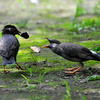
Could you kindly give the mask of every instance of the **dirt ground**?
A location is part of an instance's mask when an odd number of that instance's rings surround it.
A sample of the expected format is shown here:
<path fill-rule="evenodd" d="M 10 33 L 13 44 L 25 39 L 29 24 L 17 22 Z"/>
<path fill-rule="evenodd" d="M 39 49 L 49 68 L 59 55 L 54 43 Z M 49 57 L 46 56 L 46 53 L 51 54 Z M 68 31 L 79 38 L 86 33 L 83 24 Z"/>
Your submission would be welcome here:
<path fill-rule="evenodd" d="M 100 81 L 98 80 L 92 81 L 88 81 L 85 77 L 97 74 L 95 75 L 100 75 L 100 70 L 98 69 L 92 68 L 88 68 L 90 69 L 83 69 L 76 74 L 70 75 L 66 74 L 65 75 L 63 71 L 54 71 L 49 72 L 44 75 L 42 80 L 42 84 L 40 84 L 37 82 L 31 81 L 30 84 L 31 86 L 35 86 L 35 88 L 33 89 L 29 89 L 29 88 L 26 83 L 26 82 L 21 75 L 21 74 L 25 75 L 28 79 L 33 80 L 35 80 L 36 77 L 37 76 L 39 76 L 39 73 L 34 73 L 36 76 L 29 76 L 28 73 L 29 72 L 17 71 L 16 72 L 10 71 L 10 73 L 3 75 L 5 74 L 0 74 L 0 99 L 3 100 L 56 100 L 54 99 L 60 100 L 90 100 L 88 99 L 95 100 L 93 99 L 99 100 L 100 98 L 100 91 L 99 89 L 100 85 Z M 67 95 L 66 90 L 66 85 L 61 81 L 67 81 L 69 86 L 70 90 L 71 97 L 67 99 L 64 99 L 64 96 L 62 95 Z M 60 84 L 49 84 L 50 82 L 58 83 Z M 86 99 L 82 99 L 81 96 L 84 97 L 84 95 Z M 30 63 L 30 65 L 32 64 L 33 66 L 33 63 Z M 35 65 L 38 66 L 38 65 L 39 64 Z M 46 67 L 51 67 L 49 66 L 48 66 Z"/>
<path fill-rule="evenodd" d="M 100 75 L 100 69 L 90 67 L 88 68 L 84 68 L 77 73 L 72 75 L 65 74 L 62 70 L 58 71 L 53 71 L 49 72 L 44 75 L 42 80 L 42 84 L 37 83 L 39 82 L 30 81 L 30 85 L 36 87 L 33 89 L 29 89 L 29 88 L 26 83 L 25 79 L 21 76 L 21 74 L 25 75 L 28 79 L 33 80 L 37 79 L 36 78 L 36 76 L 39 76 L 39 73 L 34 73 L 34 75 L 32 76 L 30 76 L 28 71 L 21 71 L 19 70 L 14 72 L 14 71 L 9 72 L 11 73 L 5 74 L 0 73 L 0 100 L 96 100 L 100 100 L 100 81 L 98 80 L 93 81 L 89 81 L 85 78 L 88 76 L 91 76 L 95 74 L 98 75 Z M 50 5 L 42 4 L 42 2 L 43 0 L 36 5 L 32 4 L 29 0 L 21 0 L 25 3 L 18 3 L 17 0 L 0 0 L 0 28 L 1 30 L 3 26 L 8 23 L 15 24 L 19 23 L 21 21 L 29 19 L 28 20 L 28 24 L 29 26 L 25 28 L 22 28 L 22 30 L 27 30 L 31 35 L 36 34 L 36 31 L 33 30 L 37 28 L 34 25 L 34 24 L 43 22 L 41 23 L 46 24 L 59 23 L 61 22 L 56 19 L 52 20 L 46 17 L 46 20 L 45 17 L 40 18 L 42 17 L 40 16 L 46 16 L 49 14 L 47 13 L 52 13 L 55 17 L 56 18 L 67 18 L 72 19 L 75 13 L 75 8 L 76 8 L 74 0 L 55 0 L 55 5 L 52 5 L 53 0 L 49 0 Z M 97 2 L 96 0 L 84 0 L 84 4 L 81 6 L 85 6 L 84 8 L 92 12 L 91 10 Z M 28 65 L 38 67 L 38 65 L 40 65 L 48 67 L 48 68 L 51 67 L 55 66 L 55 64 L 48 64 L 48 62 L 45 63 L 41 62 L 36 63 L 36 65 L 31 62 L 25 62 L 24 61 L 23 66 Z M 68 99 L 64 98 L 64 95 L 67 95 L 66 89 L 66 85 L 61 81 L 65 82 L 66 80 L 70 89 L 70 91 L 71 97 L 67 98 Z M 48 50 L 43 51 L 44 54 L 46 51 L 46 56 L 48 53 L 52 54 L 52 52 L 51 51 L 47 49 Z M 54 86 L 53 84 L 50 84 L 50 82 L 54 82 Z M 44 10 L 46 9 L 49 11 L 48 12 Z"/>

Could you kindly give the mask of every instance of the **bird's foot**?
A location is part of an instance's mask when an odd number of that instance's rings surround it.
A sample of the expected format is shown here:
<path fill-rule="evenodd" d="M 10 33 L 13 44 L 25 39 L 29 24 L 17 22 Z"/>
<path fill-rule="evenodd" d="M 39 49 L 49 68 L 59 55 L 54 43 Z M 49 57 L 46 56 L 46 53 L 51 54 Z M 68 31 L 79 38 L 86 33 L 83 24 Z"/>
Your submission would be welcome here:
<path fill-rule="evenodd" d="M 76 67 L 74 68 L 66 68 L 68 69 L 64 68 L 63 69 L 63 70 L 68 71 L 72 71 L 80 67 Z"/>
<path fill-rule="evenodd" d="M 4 72 L 0 72 L 6 74 L 10 72 L 8 71 L 2 71 Z"/>
<path fill-rule="evenodd" d="M 81 74 L 81 72 L 72 72 L 64 71 L 65 74 Z"/>
<path fill-rule="evenodd" d="M 24 70 L 26 69 L 21 67 L 19 65 L 17 68 L 19 71 L 19 69 Z"/>
<path fill-rule="evenodd" d="M 77 71 L 83 67 L 84 66 L 80 66 L 80 67 L 71 68 L 67 69 L 63 69 L 68 71 L 64 71 L 64 73 L 69 74 L 73 74 L 77 72 Z"/>
<path fill-rule="evenodd" d="M 18 71 L 19 69 L 24 70 L 26 69 L 24 68 L 23 68 L 17 63 L 16 63 L 18 67 L 17 66 Z"/>
<path fill-rule="evenodd" d="M 74 74 L 75 72 L 74 71 L 70 72 L 72 71 L 68 72 L 70 71 L 64 71 L 65 74 Z"/>

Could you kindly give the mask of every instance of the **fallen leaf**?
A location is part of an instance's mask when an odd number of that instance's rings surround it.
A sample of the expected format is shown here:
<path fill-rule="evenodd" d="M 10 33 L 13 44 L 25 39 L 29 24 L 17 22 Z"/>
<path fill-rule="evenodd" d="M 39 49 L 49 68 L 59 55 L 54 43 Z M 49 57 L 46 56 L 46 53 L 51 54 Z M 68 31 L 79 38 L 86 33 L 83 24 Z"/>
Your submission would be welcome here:
<path fill-rule="evenodd" d="M 33 52 L 40 53 L 41 51 L 40 47 L 32 46 L 29 48 L 33 50 Z"/>

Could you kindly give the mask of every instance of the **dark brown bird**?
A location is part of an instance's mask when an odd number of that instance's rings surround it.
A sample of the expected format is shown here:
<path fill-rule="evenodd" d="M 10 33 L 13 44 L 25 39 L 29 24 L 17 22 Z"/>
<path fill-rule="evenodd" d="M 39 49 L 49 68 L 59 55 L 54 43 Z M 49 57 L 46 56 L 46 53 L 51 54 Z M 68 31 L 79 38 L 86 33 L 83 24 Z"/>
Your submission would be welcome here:
<path fill-rule="evenodd" d="M 0 54 L 2 57 L 3 61 L 2 65 L 4 66 L 4 70 L 3 73 L 8 73 L 8 71 L 5 71 L 5 67 L 7 64 L 11 64 L 16 63 L 18 67 L 18 69 L 22 69 L 22 70 L 25 68 L 21 68 L 21 66 L 16 62 L 16 58 L 20 45 L 18 39 L 15 37 L 16 33 L 17 35 L 21 35 L 21 32 L 13 25 L 8 25 L 4 26 L 4 28 L 2 30 L 2 34 L 1 32 L 2 36 L 0 39 Z"/>
<path fill-rule="evenodd" d="M 75 73 L 76 72 L 83 67 L 83 62 L 82 64 L 83 61 L 94 60 L 100 61 L 100 54 L 95 52 L 96 51 L 93 51 L 87 48 L 77 44 L 71 43 L 62 43 L 57 40 L 53 39 L 50 39 L 46 38 L 49 42 L 51 44 L 41 47 L 44 48 L 46 47 L 49 48 L 55 53 L 70 61 L 77 62 L 79 62 L 80 67 L 71 68 L 65 69 L 63 70 L 66 70 L 65 73 Z"/>

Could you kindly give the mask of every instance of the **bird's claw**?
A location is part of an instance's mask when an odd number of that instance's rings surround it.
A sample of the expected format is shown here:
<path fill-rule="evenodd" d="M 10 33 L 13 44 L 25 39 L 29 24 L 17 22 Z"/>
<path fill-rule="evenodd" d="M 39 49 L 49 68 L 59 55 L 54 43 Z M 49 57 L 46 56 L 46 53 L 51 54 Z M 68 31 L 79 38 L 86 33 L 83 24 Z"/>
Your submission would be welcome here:
<path fill-rule="evenodd" d="M 62 71 L 66 74 L 74 74 L 76 72 L 72 71 Z"/>
<path fill-rule="evenodd" d="M 10 72 L 8 71 L 2 71 L 4 72 L 0 72 L 6 74 Z"/>
<path fill-rule="evenodd" d="M 24 70 L 25 70 L 25 68 L 19 67 L 15 67 L 19 70 L 19 69 Z"/>

